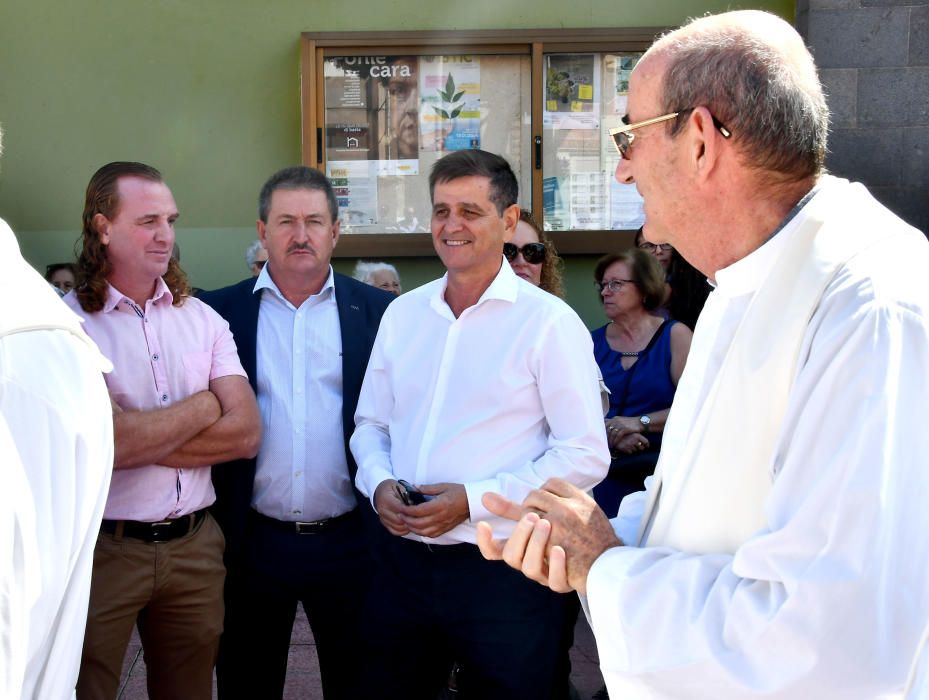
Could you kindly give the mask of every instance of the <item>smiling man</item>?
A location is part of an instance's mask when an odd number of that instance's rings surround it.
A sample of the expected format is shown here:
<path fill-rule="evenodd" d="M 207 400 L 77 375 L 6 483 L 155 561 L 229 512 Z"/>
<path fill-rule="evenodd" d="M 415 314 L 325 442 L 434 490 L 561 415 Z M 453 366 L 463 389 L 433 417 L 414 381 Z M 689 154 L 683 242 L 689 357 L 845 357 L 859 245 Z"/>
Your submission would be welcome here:
<path fill-rule="evenodd" d="M 490 517 L 480 500 L 488 491 L 517 499 L 556 475 L 586 490 L 604 477 L 609 461 L 603 428 L 598 378 L 590 337 L 577 315 L 561 300 L 516 277 L 502 255 L 503 244 L 511 238 L 519 219 L 516 178 L 505 160 L 486 151 L 457 151 L 437 161 L 430 175 L 433 245 L 448 271 L 446 276 L 397 298 L 384 315 L 359 400 L 351 446 L 359 466 L 356 484 L 371 500 L 382 522 L 378 567 L 365 613 L 367 698 L 435 698 L 456 659 L 462 666 L 459 690 L 470 698 L 549 698 L 558 648 L 564 600 L 496 562 L 483 561 L 475 545 L 475 522 Z M 417 486 L 428 501 L 408 506 L 399 479 Z"/>
<path fill-rule="evenodd" d="M 157 170 L 141 163 L 115 162 L 102 167 L 91 179 L 86 194 L 77 287 L 64 300 L 84 319 L 86 331 L 113 363 L 114 371 L 105 377 L 113 408 L 115 443 L 114 469 L 95 551 L 87 626 L 76 697 L 96 700 L 116 697 L 125 651 L 133 626 L 138 625 L 145 655 L 150 698 L 211 698 L 213 669 L 223 620 L 223 535 L 206 509 L 215 501 L 209 465 L 256 453 L 261 428 L 254 396 L 244 375 L 228 325 L 206 305 L 191 297 L 186 277 L 172 256 L 178 212 L 172 193 Z"/>
<path fill-rule="evenodd" d="M 900 698 L 929 610 L 929 539 L 926 524 L 929 387 L 929 247 L 924 236 L 879 204 L 864 187 L 824 173 L 829 115 L 813 59 L 795 28 L 767 12 L 745 11 L 700 18 L 659 39 L 640 60 L 630 79 L 626 126 L 612 131 L 621 157 L 615 177 L 636 186 L 644 198 L 648 240 L 670 244 L 716 284 L 700 317 L 666 426 L 659 464 L 646 492 L 627 496 L 612 524 L 586 495 L 555 479 L 518 506 L 490 495 L 484 504 L 494 512 L 521 520 L 506 543 L 491 541 L 491 526 L 481 524 L 479 541 L 487 557 L 504 559 L 540 583 L 585 594 L 604 676 L 613 698 L 799 699 Z"/>
<path fill-rule="evenodd" d="M 227 539 L 226 627 L 222 641 L 217 675 L 220 698 L 279 698 L 283 694 L 291 633 L 298 603 L 303 606 L 312 629 L 319 659 L 325 699 L 356 699 L 357 651 L 361 645 L 360 612 L 372 572 L 363 525 L 362 509 L 351 484 L 356 468 L 348 449 L 357 397 L 382 313 L 395 296 L 332 271 L 330 260 L 339 237 L 337 201 L 330 183 L 321 172 L 298 165 L 278 171 L 266 181 L 259 196 L 257 229 L 269 261 L 255 278 L 200 296 L 230 322 L 242 361 L 257 393 L 264 435 L 257 458 L 216 467 L 217 515 Z"/>

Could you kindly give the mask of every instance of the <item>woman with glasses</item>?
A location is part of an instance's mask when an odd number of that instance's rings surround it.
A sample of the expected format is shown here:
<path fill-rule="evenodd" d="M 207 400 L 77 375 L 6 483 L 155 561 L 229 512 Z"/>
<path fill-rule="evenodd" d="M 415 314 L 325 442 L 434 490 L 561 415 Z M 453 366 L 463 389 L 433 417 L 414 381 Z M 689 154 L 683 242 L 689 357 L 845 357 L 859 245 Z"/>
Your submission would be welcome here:
<path fill-rule="evenodd" d="M 504 244 L 504 254 L 515 274 L 536 286 L 561 298 L 563 297 L 562 271 L 563 261 L 558 255 L 551 241 L 536 223 L 529 211 L 521 208 L 519 222 L 513 237 L 509 243 Z"/>
<path fill-rule="evenodd" d="M 689 264 L 670 244 L 655 244 L 644 239 L 643 227 L 636 232 L 635 243 L 636 248 L 654 256 L 662 267 L 665 273 L 667 296 L 664 304 L 655 310 L 655 314 L 663 318 L 672 318 L 683 323 L 693 330 L 697 319 L 704 305 L 710 290 L 706 277 Z"/>
<path fill-rule="evenodd" d="M 674 249 L 670 244 L 656 244 L 649 241 L 645 240 L 643 226 L 636 231 L 635 242 L 635 247 L 655 257 L 667 275 L 670 271 Z"/>
<path fill-rule="evenodd" d="M 615 516 L 620 502 L 625 495 L 642 489 L 645 477 L 652 473 L 656 464 L 664 425 L 689 351 L 692 334 L 686 325 L 654 315 L 665 299 L 666 290 L 663 271 L 655 257 L 638 248 L 623 253 L 608 255 L 599 260 L 595 269 L 595 279 L 608 323 L 592 332 L 595 358 L 611 395 L 605 426 L 613 459 L 607 479 L 594 489 L 594 497 L 609 517 Z"/>

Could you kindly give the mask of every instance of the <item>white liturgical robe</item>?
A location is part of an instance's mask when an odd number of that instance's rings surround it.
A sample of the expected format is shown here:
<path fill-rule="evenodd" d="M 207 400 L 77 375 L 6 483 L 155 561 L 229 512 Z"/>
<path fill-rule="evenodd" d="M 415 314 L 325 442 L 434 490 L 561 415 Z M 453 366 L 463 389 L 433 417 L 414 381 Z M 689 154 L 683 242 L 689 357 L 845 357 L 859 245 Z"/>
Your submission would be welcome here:
<path fill-rule="evenodd" d="M 14 537 L 11 551 L 6 540 L 0 547 L 0 600 L 12 592 L 12 617 L 6 614 L 7 601 L 0 601 L 0 697 L 72 698 L 79 668 L 87 611 L 94 550 L 112 473 L 114 443 L 111 405 L 102 373 L 113 368 L 82 330 L 79 319 L 21 256 L 12 230 L 0 219 L 0 256 L 7 264 L 0 282 L 0 418 L 5 428 L 0 438 L 4 496 L 0 505 L 16 497 L 14 521 L 22 532 L 4 531 L 3 538 Z M 0 511 L 5 526 L 10 520 L 11 512 Z M 29 532 L 22 531 L 26 522 L 31 523 Z"/>
<path fill-rule="evenodd" d="M 660 515 L 663 493 L 681 491 L 682 481 L 699 473 L 681 468 L 691 427 L 706 400 L 740 326 L 753 311 L 752 304 L 816 204 L 828 196 L 833 217 L 843 216 L 856 236 L 855 223 L 876 215 L 886 224 L 860 252 L 841 264 L 829 278 L 800 333 L 799 352 L 769 462 L 743 467 L 763 469 L 769 475 L 756 530 L 731 548 L 703 546 L 697 551 L 663 544 L 611 548 L 593 564 L 587 582 L 587 604 L 609 693 L 616 698 L 761 698 L 804 699 L 900 697 L 929 612 L 929 454 L 929 279 L 929 246 L 923 236 L 882 209 L 861 186 L 826 177 L 814 197 L 764 247 L 716 274 L 717 287 L 702 313 L 666 429 L 659 469 L 647 489 L 663 481 L 662 494 L 635 494 L 624 500 L 614 526 L 624 543 L 638 544 L 642 518 L 648 525 L 654 501 Z M 712 516 L 721 523 L 741 510 L 739 487 L 709 493 Z M 738 409 L 747 421 L 771 399 L 763 390 L 743 394 Z M 768 308 L 772 338 L 789 324 Z M 721 427 L 731 430 L 733 442 L 741 439 L 739 421 Z M 687 522 L 673 525 L 686 540 Z"/>

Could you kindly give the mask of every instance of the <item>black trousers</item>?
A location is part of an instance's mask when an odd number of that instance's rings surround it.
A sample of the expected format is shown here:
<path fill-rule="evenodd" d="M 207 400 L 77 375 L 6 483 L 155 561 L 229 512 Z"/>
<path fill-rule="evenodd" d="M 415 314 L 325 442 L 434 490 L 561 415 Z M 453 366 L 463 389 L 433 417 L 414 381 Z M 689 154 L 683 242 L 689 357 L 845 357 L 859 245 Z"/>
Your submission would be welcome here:
<path fill-rule="evenodd" d="M 321 534 L 303 534 L 282 530 L 253 515 L 250 519 L 246 534 L 243 566 L 239 572 L 231 568 L 227 577 L 225 630 L 221 640 L 217 674 L 218 695 L 224 700 L 243 698 L 267 700 L 282 697 L 287 668 L 290 640 L 298 603 L 302 604 L 312 630 L 319 659 L 324 697 L 328 700 L 355 700 L 359 698 L 358 679 L 361 610 L 368 592 L 372 570 L 369 546 L 358 509 Z"/>
<path fill-rule="evenodd" d="M 429 546 L 385 533 L 377 557 L 377 567 L 365 611 L 365 697 L 404 700 L 434 700 L 446 683 L 453 660 L 460 664 L 459 697 L 486 700 L 544 700 L 552 696 L 554 675 L 559 653 L 564 615 L 564 598 L 529 580 L 502 562 L 485 561 L 474 544 Z"/>

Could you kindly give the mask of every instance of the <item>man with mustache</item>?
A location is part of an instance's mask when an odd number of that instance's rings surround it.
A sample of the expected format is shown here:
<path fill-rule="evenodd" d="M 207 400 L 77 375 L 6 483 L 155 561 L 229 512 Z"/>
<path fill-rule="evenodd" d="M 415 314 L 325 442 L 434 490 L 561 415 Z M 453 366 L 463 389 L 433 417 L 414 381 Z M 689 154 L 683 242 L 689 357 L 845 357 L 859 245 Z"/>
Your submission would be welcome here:
<path fill-rule="evenodd" d="M 290 638 L 298 601 L 305 609 L 317 646 L 325 698 L 359 698 L 353 687 L 359 643 L 358 613 L 370 580 L 370 563 L 362 525 L 362 512 L 351 483 L 356 469 L 348 448 L 359 390 L 380 319 L 393 295 L 333 272 L 329 261 L 339 237 L 338 207 L 331 184 L 321 172 L 300 165 L 278 171 L 263 185 L 259 199 L 258 235 L 268 253 L 268 261 L 258 276 L 226 288 L 202 294 L 202 298 L 228 320 L 238 343 L 240 358 L 257 393 L 264 432 L 257 458 L 216 468 L 217 516 L 227 538 L 226 622 L 217 670 L 219 697 L 279 698 L 283 694 Z"/>

